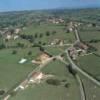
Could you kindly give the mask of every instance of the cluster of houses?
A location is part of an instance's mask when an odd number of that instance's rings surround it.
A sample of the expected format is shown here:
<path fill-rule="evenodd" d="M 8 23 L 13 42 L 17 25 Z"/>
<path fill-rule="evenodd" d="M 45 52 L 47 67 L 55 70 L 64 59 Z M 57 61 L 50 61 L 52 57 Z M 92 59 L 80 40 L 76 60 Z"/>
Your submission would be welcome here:
<path fill-rule="evenodd" d="M 32 74 L 32 75 L 30 79 L 27 79 L 22 82 L 15 90 L 16 91 L 18 89 L 24 90 L 26 88 L 30 85 L 33 84 L 39 84 L 41 81 L 45 76 L 42 72 L 35 72 L 33 73 Z"/>
<path fill-rule="evenodd" d="M 18 28 L 13 29 L 5 28 L 1 30 L 0 29 L 0 34 L 4 36 L 6 40 L 14 39 L 15 41 L 18 37 L 19 39 L 19 37 L 18 33 L 19 34 L 21 30 L 22 29 Z"/>
<path fill-rule="evenodd" d="M 63 22 L 65 21 L 61 18 L 51 18 L 47 19 L 47 22 L 55 24 L 65 23 Z"/>
<path fill-rule="evenodd" d="M 76 60 L 76 59 L 79 55 L 83 55 L 86 54 L 89 48 L 85 43 L 76 41 L 73 46 L 69 48 L 69 53 L 72 59 L 75 60 Z"/>
<path fill-rule="evenodd" d="M 51 45 L 61 45 L 61 47 L 64 43 L 64 40 L 58 39 L 54 39 L 51 43 Z"/>
<path fill-rule="evenodd" d="M 15 92 L 21 89 L 22 90 L 26 89 L 28 87 L 33 84 L 40 84 L 42 82 L 40 81 L 49 77 L 52 77 L 54 75 L 48 75 L 44 74 L 41 72 L 33 72 L 31 76 L 20 83 L 19 86 L 14 89 Z"/>
<path fill-rule="evenodd" d="M 70 21 L 67 26 L 67 29 L 69 32 L 73 32 L 75 27 L 78 27 L 83 24 L 79 22 L 76 22 Z"/>

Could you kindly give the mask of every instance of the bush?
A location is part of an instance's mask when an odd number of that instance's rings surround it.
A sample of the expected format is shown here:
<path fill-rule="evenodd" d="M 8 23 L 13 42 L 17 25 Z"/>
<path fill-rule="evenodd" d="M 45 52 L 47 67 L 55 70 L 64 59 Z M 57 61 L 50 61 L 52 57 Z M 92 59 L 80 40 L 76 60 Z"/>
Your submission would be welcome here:
<path fill-rule="evenodd" d="M 22 43 L 17 43 L 17 46 L 23 48 L 24 46 L 24 44 Z"/>
<path fill-rule="evenodd" d="M 55 85 L 56 86 L 60 85 L 60 81 L 56 79 L 48 79 L 46 82 L 51 85 Z"/>
<path fill-rule="evenodd" d="M 29 50 L 28 55 L 32 55 L 32 51 L 30 51 Z"/>
<path fill-rule="evenodd" d="M 14 50 L 13 49 L 12 54 L 16 54 L 17 52 L 18 51 Z"/>
<path fill-rule="evenodd" d="M 0 49 L 4 49 L 5 47 L 5 45 L 4 44 L 0 44 Z"/>
<path fill-rule="evenodd" d="M 50 36 L 50 32 L 48 30 L 46 33 L 46 36 Z"/>
<path fill-rule="evenodd" d="M 4 90 L 0 90 L 0 95 L 2 95 L 6 92 Z"/>
<path fill-rule="evenodd" d="M 68 88 L 70 84 L 68 82 L 67 84 L 66 82 L 65 87 Z"/>

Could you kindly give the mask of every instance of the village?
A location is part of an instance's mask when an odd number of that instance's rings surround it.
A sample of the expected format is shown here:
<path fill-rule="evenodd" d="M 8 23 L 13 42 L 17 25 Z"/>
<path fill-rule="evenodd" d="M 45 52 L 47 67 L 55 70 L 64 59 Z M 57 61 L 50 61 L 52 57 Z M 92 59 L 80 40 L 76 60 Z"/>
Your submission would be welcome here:
<path fill-rule="evenodd" d="M 40 17 L 36 17 L 35 21 L 31 19 L 31 21 L 23 26 L 24 25 L 18 26 L 16 25 L 12 27 L 12 26 L 1 28 L 0 29 L 0 52 L 1 50 L 0 56 L 1 60 L 0 62 L 2 66 L 1 67 L 1 68 L 4 73 L 4 75 L 2 71 L 1 75 L 1 76 L 5 76 L 6 73 L 8 73 L 7 79 L 6 77 L 1 81 L 2 85 L 0 88 L 0 99 L 3 100 L 18 100 L 14 98 L 18 98 L 27 91 L 31 88 L 33 92 L 32 96 L 34 95 L 35 97 L 36 90 L 39 91 L 36 93 L 44 95 L 44 97 L 48 95 L 51 91 L 48 90 L 52 89 L 54 94 L 50 96 L 50 98 L 54 96 L 55 93 L 61 93 L 58 91 L 62 90 L 61 95 L 66 97 L 67 99 L 72 98 L 69 100 L 89 100 L 85 98 L 87 97 L 86 92 L 85 90 L 87 82 L 83 82 L 87 80 L 91 83 L 93 83 L 92 89 L 96 90 L 100 85 L 100 84 L 99 80 L 86 70 L 83 69 L 87 66 L 85 65 L 83 66 L 80 63 L 80 59 L 88 58 L 90 55 L 90 57 L 94 55 L 99 56 L 95 53 L 99 50 L 94 44 L 94 40 L 92 39 L 88 41 L 86 41 L 83 39 L 81 31 L 84 32 L 88 33 L 88 31 L 84 29 L 91 29 L 89 30 L 92 34 L 93 29 L 98 29 L 100 25 L 90 22 L 86 23 L 83 21 L 71 19 L 70 20 L 66 20 L 66 18 L 53 16 L 49 15 L 44 18 Z M 96 100 L 97 96 L 94 92 L 91 100 Z M 73 94 L 74 94 L 75 99 L 73 99 Z M 8 63 L 3 63 L 6 61 Z M 45 88 L 41 89 L 44 86 Z M 97 39 L 98 43 L 99 39 Z M 39 87 L 40 89 L 37 89 Z M 60 98 L 59 95 L 58 98 Z M 83 67 L 82 69 L 81 66 Z"/>

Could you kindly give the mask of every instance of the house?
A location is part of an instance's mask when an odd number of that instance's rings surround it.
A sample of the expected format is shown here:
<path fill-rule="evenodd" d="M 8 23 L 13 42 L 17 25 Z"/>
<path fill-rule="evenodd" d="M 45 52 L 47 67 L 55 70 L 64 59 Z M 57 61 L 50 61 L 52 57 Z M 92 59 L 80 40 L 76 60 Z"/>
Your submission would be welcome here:
<path fill-rule="evenodd" d="M 23 90 L 28 87 L 28 80 L 27 79 L 23 81 L 19 86 L 19 88 Z"/>
<path fill-rule="evenodd" d="M 58 39 L 54 39 L 51 43 L 51 45 L 58 45 L 56 44 L 60 45 L 63 45 L 64 44 L 64 40 Z"/>
<path fill-rule="evenodd" d="M 13 37 L 12 36 L 8 34 L 7 33 L 6 39 L 9 40 Z"/>
<path fill-rule="evenodd" d="M 12 38 L 14 38 L 14 40 L 18 39 L 19 37 L 20 36 L 16 35 Z"/>
<path fill-rule="evenodd" d="M 76 43 L 75 41 L 74 47 L 78 49 L 81 49 L 87 51 L 89 47 L 84 43 L 82 42 L 77 41 Z"/>
<path fill-rule="evenodd" d="M 23 58 L 18 62 L 21 64 L 25 63 L 27 60 L 28 59 Z"/>
<path fill-rule="evenodd" d="M 22 30 L 20 28 L 16 28 L 15 30 L 15 34 L 17 34 Z"/>
<path fill-rule="evenodd" d="M 37 64 L 42 64 L 46 62 L 44 61 L 47 61 L 50 57 L 51 56 L 46 53 L 43 53 L 40 55 L 39 56 L 36 60 L 32 60 L 32 63 Z"/>
<path fill-rule="evenodd" d="M 68 25 L 68 27 L 67 27 L 70 33 L 71 32 L 72 32 L 74 28 L 73 22 L 71 21 Z"/>
<path fill-rule="evenodd" d="M 75 59 L 79 56 L 78 55 L 76 48 L 72 47 L 70 47 L 69 50 L 70 57 L 74 60 L 77 60 Z"/>
<path fill-rule="evenodd" d="M 64 23 L 64 20 L 61 18 L 59 18 L 59 21 L 60 23 Z"/>
<path fill-rule="evenodd" d="M 31 80 L 30 78 L 29 83 L 40 83 L 40 81 L 43 77 L 45 75 L 41 72 L 34 72 L 32 75 Z"/>

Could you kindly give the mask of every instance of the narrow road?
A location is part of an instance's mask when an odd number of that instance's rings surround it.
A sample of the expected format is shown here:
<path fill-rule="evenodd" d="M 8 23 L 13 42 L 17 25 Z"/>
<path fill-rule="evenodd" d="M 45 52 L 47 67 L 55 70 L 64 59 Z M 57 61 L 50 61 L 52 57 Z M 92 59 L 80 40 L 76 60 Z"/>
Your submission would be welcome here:
<path fill-rule="evenodd" d="M 86 100 L 86 97 L 84 89 L 83 84 L 78 74 L 76 74 L 76 77 L 75 75 L 77 82 L 78 82 L 81 95 L 81 100 Z M 60 57 L 61 56 L 56 56 L 56 59 L 61 61 L 63 63 L 67 65 L 69 64 Z"/>
<path fill-rule="evenodd" d="M 79 86 L 81 95 L 81 100 L 86 100 L 86 97 L 85 92 L 82 81 L 77 73 L 76 76 L 75 76 L 77 81 L 78 81 Z"/>
<path fill-rule="evenodd" d="M 69 61 L 73 68 L 74 69 L 78 72 L 80 73 L 89 79 L 97 85 L 100 86 L 100 82 L 93 77 L 87 73 L 85 72 L 76 65 L 71 58 L 69 54 L 68 50 L 66 50 L 67 57 Z"/>
<path fill-rule="evenodd" d="M 38 67 L 28 74 L 28 78 L 27 76 L 28 79 L 31 78 L 33 73 L 37 71 L 39 71 L 45 66 L 52 61 L 55 57 L 52 57 L 50 58 L 44 63 L 38 66 Z"/>
<path fill-rule="evenodd" d="M 75 27 L 75 36 L 77 41 L 80 42 L 81 41 L 79 35 L 78 31 Z"/>
<path fill-rule="evenodd" d="M 41 47 L 61 47 L 68 46 L 72 46 L 74 44 L 65 44 L 61 45 L 45 45 Z"/>
<path fill-rule="evenodd" d="M 33 76 L 31 75 L 35 72 L 41 71 L 40 70 L 54 59 L 54 57 L 49 58 L 45 63 L 44 63 L 35 68 L 33 71 L 28 74 L 26 78 L 19 83 L 17 84 L 7 91 L 1 99 L 2 100 L 8 100 L 11 96 L 11 92 L 13 92 L 24 80 L 28 79 L 28 80 Z M 15 91 L 16 92 L 19 90 Z"/>

